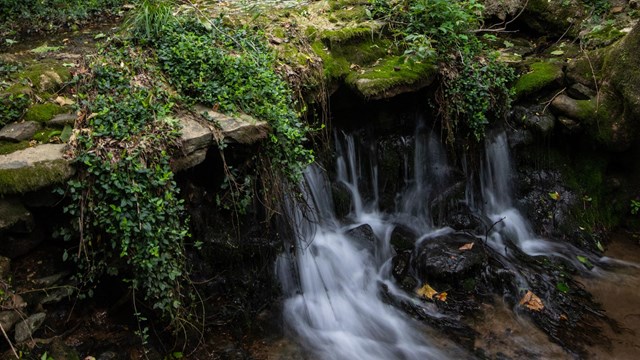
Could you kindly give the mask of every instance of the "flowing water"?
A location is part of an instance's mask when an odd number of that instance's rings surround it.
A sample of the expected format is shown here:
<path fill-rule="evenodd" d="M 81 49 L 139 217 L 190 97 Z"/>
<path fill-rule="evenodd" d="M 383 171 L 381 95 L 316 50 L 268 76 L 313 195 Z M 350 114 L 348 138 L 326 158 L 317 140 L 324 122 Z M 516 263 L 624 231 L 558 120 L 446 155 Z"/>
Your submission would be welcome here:
<path fill-rule="evenodd" d="M 424 302 L 396 286 L 391 274 L 391 259 L 395 254 L 389 240 L 396 224 L 404 224 L 420 235 L 417 244 L 454 231 L 447 227 L 439 227 L 434 224 L 431 204 L 450 189 L 454 171 L 438 138 L 419 125 L 415 134 L 415 151 L 412 160 L 409 155 L 405 160 L 404 189 L 397 194 L 395 212 L 379 211 L 379 172 L 373 148 L 359 143 L 353 136 L 336 135 L 336 182 L 349 192 L 351 200 L 351 212 L 345 219 L 338 219 L 334 211 L 331 187 L 327 174 L 318 166 L 312 166 L 305 172 L 304 201 L 300 202 L 290 199 L 288 218 L 296 233 L 290 251 L 280 256 L 276 266 L 286 298 L 283 308 L 285 322 L 297 340 L 316 357 L 322 359 L 433 359 L 474 357 L 452 343 L 436 339 L 428 334 L 429 330 L 386 301 L 382 290 L 419 308 L 430 317 L 444 317 L 432 303 Z M 486 153 L 480 175 L 480 192 L 474 189 L 473 174 L 466 174 L 466 202 L 475 211 L 491 220 L 485 241 L 508 265 L 511 256 L 510 245 L 529 255 L 543 255 L 560 257 L 579 266 L 574 254 L 582 254 L 596 262 L 594 257 L 568 245 L 557 244 L 537 237 L 524 217 L 514 206 L 511 198 L 512 168 L 506 136 L 500 133 L 486 141 Z M 371 237 L 353 236 L 350 231 L 367 224 L 373 233 Z M 516 280 L 522 288 L 527 288 L 527 282 L 523 276 Z M 561 350 L 556 347 L 545 354 L 554 354 Z M 518 267 L 513 264 L 514 273 L 518 274 Z"/>

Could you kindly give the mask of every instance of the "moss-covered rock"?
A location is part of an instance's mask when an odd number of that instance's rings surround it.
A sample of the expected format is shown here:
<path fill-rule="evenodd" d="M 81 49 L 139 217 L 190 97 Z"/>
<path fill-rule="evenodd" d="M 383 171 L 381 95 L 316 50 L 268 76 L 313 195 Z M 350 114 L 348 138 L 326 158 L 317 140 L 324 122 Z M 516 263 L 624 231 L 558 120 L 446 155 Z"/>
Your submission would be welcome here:
<path fill-rule="evenodd" d="M 13 152 L 16 151 L 28 148 L 30 146 L 28 141 L 24 141 L 16 143 L 12 142 L 0 141 L 0 155 L 5 155 Z"/>
<path fill-rule="evenodd" d="M 621 40 L 607 48 L 589 53 L 582 58 L 571 62 L 568 67 L 567 74 L 568 79 L 598 89 L 596 97 L 590 100 L 576 101 L 576 118 L 587 123 L 586 131 L 598 141 L 612 150 L 621 151 L 628 149 L 640 133 L 640 55 L 640 24 L 637 24 L 630 33 Z"/>
<path fill-rule="evenodd" d="M 71 75 L 69 69 L 54 61 L 44 61 L 30 65 L 22 71 L 14 75 L 14 79 L 19 80 L 28 79 L 31 83 L 36 91 L 41 93 L 48 92 L 54 92 L 60 89 L 62 85 L 71 79 Z"/>
<path fill-rule="evenodd" d="M 435 61 L 409 62 L 405 61 L 403 57 L 397 56 L 392 56 L 384 59 L 370 67 L 365 68 L 360 71 L 350 73 L 345 82 L 363 97 L 369 99 L 374 99 L 389 98 L 403 93 L 416 91 L 431 84 L 434 80 L 437 74 L 437 68 Z"/>
<path fill-rule="evenodd" d="M 33 191 L 43 187 L 59 183 L 64 181 L 74 174 L 74 170 L 69 161 L 64 158 L 64 152 L 65 145 L 51 144 L 46 144 L 14 152 L 7 155 L 0 155 L 0 195 L 23 193 Z"/>
<path fill-rule="evenodd" d="M 28 121 L 34 121 L 42 123 L 46 122 L 54 118 L 54 116 L 65 112 L 64 108 L 56 104 L 50 103 L 45 103 L 43 104 L 35 104 L 29 107 L 24 115 L 24 119 Z"/>
<path fill-rule="evenodd" d="M 562 68 L 562 63 L 558 61 L 540 61 L 530 65 L 530 71 L 519 77 L 519 78 L 514 86 L 515 98 L 520 99 L 538 92 L 550 86 L 559 84 L 564 75 Z"/>
<path fill-rule="evenodd" d="M 560 35 L 565 34 L 573 37 L 577 36 L 580 29 L 580 24 L 590 13 L 584 1 L 576 0 L 529 0 L 525 11 L 520 18 L 528 27 L 542 34 L 549 35 Z"/>

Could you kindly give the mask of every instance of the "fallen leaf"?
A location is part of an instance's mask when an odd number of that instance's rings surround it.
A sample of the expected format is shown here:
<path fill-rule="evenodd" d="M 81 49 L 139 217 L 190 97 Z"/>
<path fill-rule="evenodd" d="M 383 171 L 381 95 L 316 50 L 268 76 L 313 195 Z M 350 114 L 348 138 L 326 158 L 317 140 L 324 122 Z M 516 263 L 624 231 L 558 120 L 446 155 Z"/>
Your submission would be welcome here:
<path fill-rule="evenodd" d="M 438 292 L 432 288 L 429 284 L 424 284 L 421 288 L 416 291 L 416 295 L 429 299 L 433 299 L 433 296 L 437 294 Z"/>
<path fill-rule="evenodd" d="M 560 195 L 556 190 L 555 192 L 549 193 L 550 198 L 556 201 L 560 199 Z"/>
<path fill-rule="evenodd" d="M 559 56 L 564 54 L 564 51 L 560 50 L 556 50 L 549 53 L 552 55 Z"/>
<path fill-rule="evenodd" d="M 474 242 L 469 243 L 465 244 L 458 249 L 462 251 L 471 250 L 473 248 L 474 244 Z"/>
<path fill-rule="evenodd" d="M 446 302 L 447 296 L 448 295 L 447 292 L 442 292 L 435 295 L 435 299 L 440 300 L 438 301 Z"/>
<path fill-rule="evenodd" d="M 55 100 L 55 102 L 59 104 L 60 106 L 73 105 L 75 102 L 72 100 L 68 98 L 60 96 L 58 96 Z"/>
<path fill-rule="evenodd" d="M 544 309 L 544 305 L 541 299 L 531 291 L 527 291 L 527 292 L 524 296 L 520 301 L 519 304 L 524 306 L 531 310 L 536 311 L 540 311 Z"/>
<path fill-rule="evenodd" d="M 564 321 L 568 320 L 568 318 L 565 314 L 561 314 L 559 318 Z"/>

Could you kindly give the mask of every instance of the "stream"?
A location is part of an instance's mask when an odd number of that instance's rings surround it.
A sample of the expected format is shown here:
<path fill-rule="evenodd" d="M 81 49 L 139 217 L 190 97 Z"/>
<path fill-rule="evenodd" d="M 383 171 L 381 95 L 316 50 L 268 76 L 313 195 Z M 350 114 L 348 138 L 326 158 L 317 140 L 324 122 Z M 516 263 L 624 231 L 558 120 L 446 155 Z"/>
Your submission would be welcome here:
<path fill-rule="evenodd" d="M 450 163 L 442 143 L 419 120 L 414 139 L 414 155 L 405 155 L 403 189 L 395 195 L 395 211 L 380 210 L 379 168 L 376 162 L 375 147 L 358 141 L 357 136 L 340 133 L 335 134 L 335 181 L 332 186 L 328 173 L 316 164 L 307 169 L 303 189 L 304 201 L 289 199 L 289 212 L 285 215 L 296 234 L 289 250 L 278 258 L 276 268 L 285 296 L 283 311 L 285 326 L 295 340 L 318 359 L 412 359 L 479 358 L 478 353 L 423 322 L 417 321 L 397 304 L 421 313 L 423 318 L 456 322 L 460 319 L 399 285 L 393 275 L 395 250 L 391 243 L 392 233 L 397 226 L 407 227 L 418 235 L 413 247 L 420 248 L 445 236 L 457 236 L 453 228 L 434 222 L 434 204 L 455 186 L 456 171 Z M 533 289 L 535 276 L 526 276 L 522 257 L 549 257 L 575 268 L 586 286 L 608 310 L 618 301 L 608 286 L 620 287 L 610 279 L 622 279 L 634 287 L 627 287 L 624 294 L 637 306 L 640 302 L 633 289 L 638 289 L 638 273 L 613 274 L 610 266 L 605 271 L 598 266 L 601 262 L 615 268 L 634 269 L 637 258 L 626 261 L 598 257 L 568 244 L 543 239 L 536 236 L 524 215 L 513 206 L 512 191 L 514 176 L 506 135 L 502 132 L 488 137 L 479 175 L 465 168 L 464 203 L 479 217 L 485 219 L 486 236 L 474 235 L 476 244 L 484 243 L 490 253 L 515 277 L 514 282 L 518 289 Z M 496 294 L 493 302 L 483 302 L 478 310 L 483 316 L 475 317 L 470 326 L 478 335 L 472 347 L 483 350 L 481 357 L 521 359 L 540 358 L 576 358 L 556 344 L 523 313 Z M 598 359 L 611 358 L 611 350 L 621 358 L 629 358 L 631 349 L 637 350 L 638 342 L 628 334 L 615 345 L 622 345 L 622 350 L 593 346 L 588 351 Z M 331 188 L 336 184 L 347 190 L 350 198 L 350 213 L 344 217 L 337 216 Z M 638 314 L 626 309 L 623 313 L 612 311 L 613 318 L 632 330 L 637 330 Z M 596 265 L 591 272 L 582 265 L 586 259 Z M 552 302 L 541 293 L 544 305 Z M 607 335 L 619 336 L 609 331 Z M 410 273 L 417 277 L 413 268 Z"/>

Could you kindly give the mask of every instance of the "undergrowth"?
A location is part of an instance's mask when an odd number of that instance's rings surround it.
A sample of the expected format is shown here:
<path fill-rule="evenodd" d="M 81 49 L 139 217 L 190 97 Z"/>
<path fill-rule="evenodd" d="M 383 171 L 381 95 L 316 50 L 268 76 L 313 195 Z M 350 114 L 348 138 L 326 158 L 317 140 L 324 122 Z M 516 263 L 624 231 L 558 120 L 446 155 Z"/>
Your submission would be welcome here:
<path fill-rule="evenodd" d="M 497 60 L 497 56 L 474 31 L 481 26 L 483 6 L 476 0 L 453 1 L 439 0 L 370 0 L 369 10 L 372 17 L 385 20 L 389 25 L 409 61 L 421 61 L 434 56 L 438 59 L 441 79 L 436 95 L 437 109 L 448 142 L 452 143 L 460 136 L 466 138 L 471 137 L 478 142 L 483 138 L 487 125 L 493 120 L 503 117 L 510 104 L 512 94 L 509 85 L 514 77 L 513 70 Z"/>
<path fill-rule="evenodd" d="M 178 125 L 169 117 L 173 104 L 162 83 L 157 81 L 157 71 L 147 63 L 149 54 L 134 46 L 120 46 L 112 44 L 86 69 L 87 74 L 78 84 L 80 120 L 80 129 L 72 143 L 75 152 L 78 175 L 68 182 L 66 193 L 70 198 L 70 204 L 63 210 L 74 218 L 73 227 L 61 231 L 66 240 L 79 240 L 77 249 L 64 255 L 75 259 L 79 270 L 77 277 L 91 295 L 91 289 L 105 275 L 120 275 L 135 293 L 141 294 L 148 307 L 157 310 L 162 317 L 174 323 L 185 317 L 185 300 L 189 300 L 183 288 L 185 278 L 185 239 L 189 236 L 183 203 L 169 163 L 171 150 L 175 147 L 179 132 Z"/>

